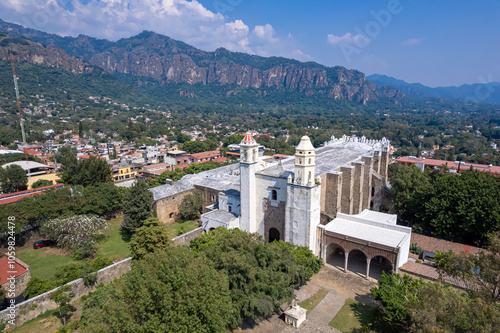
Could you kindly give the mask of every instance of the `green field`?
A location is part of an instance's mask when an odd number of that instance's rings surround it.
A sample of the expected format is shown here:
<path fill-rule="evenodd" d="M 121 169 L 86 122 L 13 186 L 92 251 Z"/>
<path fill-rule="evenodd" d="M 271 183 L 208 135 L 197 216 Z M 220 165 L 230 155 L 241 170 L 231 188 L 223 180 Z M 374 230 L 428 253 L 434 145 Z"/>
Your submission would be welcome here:
<path fill-rule="evenodd" d="M 30 266 L 31 276 L 36 276 L 43 279 L 50 279 L 57 268 L 67 264 L 76 262 L 76 260 L 72 259 L 69 252 L 55 247 L 47 247 L 36 250 L 29 246 L 21 249 L 16 253 L 18 258 Z M 122 231 L 120 224 L 123 218 L 123 216 L 109 221 L 110 226 L 103 240 L 98 243 L 98 255 L 107 257 L 113 260 L 119 258 L 125 258 L 130 256 L 130 250 L 128 244 L 130 236 Z"/>
<path fill-rule="evenodd" d="M 319 290 L 315 292 L 312 296 L 305 300 L 299 303 L 297 304 L 308 311 L 306 314 L 309 314 L 323 299 L 329 292 L 329 291 L 323 288 L 320 288 Z"/>
<path fill-rule="evenodd" d="M 406 332 L 405 328 L 401 325 L 390 323 L 383 313 L 379 308 L 374 308 L 352 299 L 346 299 L 345 303 L 337 314 L 331 321 L 329 325 L 345 333 L 357 333 L 363 331 L 363 326 L 368 326 L 369 328 L 368 332 L 387 333 L 399 333 Z"/>
<path fill-rule="evenodd" d="M 106 234 L 106 237 L 104 241 L 98 243 L 98 255 L 104 256 L 109 258 L 113 260 L 119 258 L 125 258 L 130 256 L 130 249 L 128 243 L 130 240 L 130 234 L 125 231 L 121 228 L 121 223 L 123 219 L 123 216 L 109 221 L 110 222 L 110 226 Z"/>
<path fill-rule="evenodd" d="M 178 236 L 179 236 L 179 231 L 183 226 L 184 228 L 184 233 L 186 233 L 195 229 L 198 228 L 199 225 L 197 221 L 186 221 L 184 222 L 175 222 L 170 225 L 166 228 L 170 239 L 172 239 Z"/>
<path fill-rule="evenodd" d="M 329 325 L 345 333 L 361 332 L 363 326 L 368 324 L 373 310 L 372 308 L 364 304 L 348 298 L 343 306 L 337 314 L 332 320 Z"/>
<path fill-rule="evenodd" d="M 31 276 L 35 276 L 46 280 L 50 279 L 57 268 L 76 261 L 72 259 L 69 255 L 62 255 L 62 250 L 55 248 L 47 247 L 35 250 L 31 246 L 18 251 L 16 254 L 19 259 L 30 266 Z"/>

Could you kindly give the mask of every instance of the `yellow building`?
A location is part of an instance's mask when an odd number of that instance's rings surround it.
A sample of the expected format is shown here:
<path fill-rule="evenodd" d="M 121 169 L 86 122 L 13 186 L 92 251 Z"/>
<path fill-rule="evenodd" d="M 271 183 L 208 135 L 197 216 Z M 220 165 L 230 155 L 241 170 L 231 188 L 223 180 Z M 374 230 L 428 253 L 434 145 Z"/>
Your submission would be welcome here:
<path fill-rule="evenodd" d="M 113 172 L 113 180 L 114 182 L 118 182 L 131 179 L 135 179 L 135 178 L 137 174 L 137 167 L 135 166 L 115 166 L 112 168 Z"/>
<path fill-rule="evenodd" d="M 4 168 L 11 165 L 18 165 L 26 171 L 28 178 L 28 190 L 33 188 L 31 186 L 39 180 L 47 180 L 51 182 L 51 185 L 57 184 L 60 180 L 60 177 L 56 173 L 53 167 L 41 163 L 30 161 L 19 161 L 15 162 L 8 163 L 2 166 Z"/>

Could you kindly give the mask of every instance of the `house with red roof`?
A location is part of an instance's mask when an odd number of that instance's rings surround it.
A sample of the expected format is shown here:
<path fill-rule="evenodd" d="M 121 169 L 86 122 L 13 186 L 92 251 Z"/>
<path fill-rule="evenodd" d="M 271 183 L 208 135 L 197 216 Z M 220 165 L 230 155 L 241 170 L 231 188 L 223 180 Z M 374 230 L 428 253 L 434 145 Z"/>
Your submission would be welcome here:
<path fill-rule="evenodd" d="M 29 266 L 17 258 L 14 258 L 14 261 L 10 260 L 8 256 L 3 256 L 0 260 L 0 287 L 7 292 L 6 297 L 9 298 L 15 298 L 19 296 L 24 292 L 31 277 Z"/>
<path fill-rule="evenodd" d="M 487 165 L 479 164 L 467 163 L 459 161 L 450 161 L 431 159 L 419 158 L 410 156 L 406 156 L 395 160 L 397 162 L 401 164 L 408 165 L 414 164 L 423 171 L 426 168 L 439 168 L 445 164 L 453 173 L 472 169 L 478 171 L 491 173 L 496 175 L 500 175 L 500 166 Z"/>
<path fill-rule="evenodd" d="M 190 158 L 191 163 L 203 162 L 210 161 L 220 156 L 220 152 L 218 151 L 208 151 L 204 152 L 196 153 L 188 155 Z"/>

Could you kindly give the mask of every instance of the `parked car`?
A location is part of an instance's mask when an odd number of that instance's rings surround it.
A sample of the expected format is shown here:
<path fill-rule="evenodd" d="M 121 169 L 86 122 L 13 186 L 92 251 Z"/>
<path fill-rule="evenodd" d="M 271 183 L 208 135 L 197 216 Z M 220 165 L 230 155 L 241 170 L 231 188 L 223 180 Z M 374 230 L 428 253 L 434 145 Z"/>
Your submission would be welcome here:
<path fill-rule="evenodd" d="M 53 243 L 53 241 L 51 240 L 41 240 L 33 243 L 33 247 L 34 249 L 38 249 L 43 247 L 52 245 Z"/>

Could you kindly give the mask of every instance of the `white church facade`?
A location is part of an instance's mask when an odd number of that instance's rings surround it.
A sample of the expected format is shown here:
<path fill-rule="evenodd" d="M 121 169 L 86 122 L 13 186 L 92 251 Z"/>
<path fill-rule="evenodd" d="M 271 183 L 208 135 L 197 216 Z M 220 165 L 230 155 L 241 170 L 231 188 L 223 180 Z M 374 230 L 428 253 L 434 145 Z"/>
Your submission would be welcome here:
<path fill-rule="evenodd" d="M 218 227 L 236 228 L 261 234 L 267 241 L 282 240 L 308 248 L 327 262 L 340 256 L 346 260 L 341 266 L 347 271 L 349 253 L 366 258 L 368 277 L 370 262 L 376 257 L 389 263 L 390 270 L 395 271 L 407 261 L 411 229 L 396 225 L 396 216 L 368 210 L 380 208 L 386 183 L 389 148 L 389 142 L 384 139 L 380 141 L 344 137 L 327 142 L 316 150 L 307 136 L 302 137 L 293 157 L 278 161 L 267 161 L 259 155 L 257 142 L 248 132 L 240 144 L 240 160 L 238 164 L 183 177 L 179 182 L 152 189 L 156 202 L 160 203 L 192 188 L 203 190 L 209 203 L 214 202 L 201 217 L 202 226 L 206 232 Z M 218 194 L 215 201 L 213 191 Z"/>

